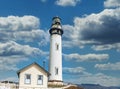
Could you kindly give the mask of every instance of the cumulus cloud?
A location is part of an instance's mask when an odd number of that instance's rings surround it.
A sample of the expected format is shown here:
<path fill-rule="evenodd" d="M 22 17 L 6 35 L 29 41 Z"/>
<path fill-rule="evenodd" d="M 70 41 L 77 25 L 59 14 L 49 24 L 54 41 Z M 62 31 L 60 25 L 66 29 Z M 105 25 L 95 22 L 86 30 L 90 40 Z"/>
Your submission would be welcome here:
<path fill-rule="evenodd" d="M 66 73 L 66 78 L 65 76 L 64 81 L 76 84 L 82 84 L 80 83 L 87 84 L 99 84 L 105 86 L 119 86 L 120 84 L 120 78 L 113 77 L 108 75 L 106 75 L 102 73 L 98 73 L 94 74 L 87 72 L 85 68 L 81 67 L 69 68 L 70 67 L 65 67 L 63 68 L 64 76 Z"/>
<path fill-rule="evenodd" d="M 40 45 L 46 45 L 47 44 L 49 40 L 48 41 L 49 37 L 48 33 L 43 30 L 37 29 L 36 30 L 26 31 L 14 32 L 13 34 L 13 38 L 12 39 L 16 40 L 20 40 L 21 42 L 21 40 L 25 42 L 34 42 L 39 44 Z"/>
<path fill-rule="evenodd" d="M 111 9 L 107 9 L 102 12 L 98 14 L 92 14 L 86 17 L 87 18 L 82 18 L 76 17 L 74 21 L 76 26 L 76 30 L 79 30 L 80 34 L 80 38 L 77 39 L 82 39 L 86 41 L 87 40 L 91 40 L 92 42 L 92 40 L 97 42 L 98 40 L 101 43 L 110 43 L 119 42 L 120 40 L 118 39 L 120 35 L 119 32 L 120 28 L 119 24 L 120 20 L 119 15 L 120 17 L 120 8 L 118 9 L 114 9 L 116 10 Z"/>
<path fill-rule="evenodd" d="M 9 42 L 1 43 L 0 44 L 0 51 L 1 49 L 0 54 L 0 71 L 2 70 L 7 71 L 11 70 L 15 71 L 18 70 L 17 66 L 17 62 L 18 63 L 21 61 L 27 61 L 29 57 L 36 57 L 48 55 L 48 53 L 43 51 L 38 48 L 31 47 L 28 45 L 21 45 L 13 41 L 7 41 Z"/>
<path fill-rule="evenodd" d="M 16 55 L 20 55 L 29 56 L 34 55 L 32 56 L 37 55 L 42 55 L 46 53 L 41 50 L 37 48 L 31 47 L 28 45 L 22 45 L 15 43 L 17 42 L 9 41 L 11 42 L 1 43 L 0 44 L 0 48 L 1 52 L 0 50 L 0 56 L 5 56 Z"/>
<path fill-rule="evenodd" d="M 75 5 L 81 1 L 79 0 L 56 0 L 56 2 L 54 2 L 58 5 L 63 6 L 77 6 Z"/>
<path fill-rule="evenodd" d="M 68 75 L 66 76 L 71 78 L 65 78 L 64 81 L 78 84 L 80 83 L 81 85 L 81 83 L 84 84 L 99 84 L 105 86 L 119 86 L 120 84 L 119 80 L 120 82 L 120 78 L 113 77 L 108 75 L 102 74 L 104 73 L 100 73 L 94 74 L 88 73 L 88 75 L 82 76 L 78 74 L 79 75 L 73 75 L 75 74 L 71 75 Z"/>
<path fill-rule="evenodd" d="M 105 1 L 104 2 L 104 6 L 109 8 L 112 7 L 120 7 L 120 0 L 107 0 Z"/>
<path fill-rule="evenodd" d="M 48 32 L 47 32 L 43 30 L 39 29 L 40 23 L 39 19 L 37 17 L 31 16 L 25 16 L 21 17 L 15 16 L 10 16 L 6 17 L 0 17 L 0 40 L 3 41 L 7 41 L 11 40 L 16 41 L 31 42 L 33 42 L 37 44 L 43 45 L 47 44 L 49 37 Z"/>
<path fill-rule="evenodd" d="M 90 61 L 103 61 L 108 59 L 109 57 L 109 55 L 107 54 L 91 54 L 81 55 L 77 53 L 73 53 L 75 54 L 65 54 L 62 56 L 66 59 L 64 60 L 73 60 L 77 62 Z"/>
<path fill-rule="evenodd" d="M 120 85 L 119 80 L 120 82 L 120 78 L 113 77 L 108 75 L 106 75 L 102 73 L 96 73 L 98 74 L 93 74 L 90 76 L 83 77 L 79 77 L 79 80 L 77 78 L 76 82 L 79 81 L 80 80 L 85 83 L 92 84 L 99 84 L 105 86 L 119 86 Z"/>
<path fill-rule="evenodd" d="M 113 63 L 101 64 L 97 64 L 96 63 L 95 68 L 97 68 L 101 70 L 120 70 L 120 62 L 115 62 L 117 63 Z"/>
<path fill-rule="evenodd" d="M 85 71 L 85 68 L 81 67 L 70 68 L 68 67 L 63 67 L 63 72 L 64 74 L 77 75 L 84 76 L 88 75 L 86 76 L 91 75 L 91 74 Z"/>
<path fill-rule="evenodd" d="M 101 12 L 97 14 L 91 14 L 84 17 L 75 17 L 74 19 L 74 23 L 73 27 L 72 25 L 65 25 L 63 26 L 65 33 L 63 36 L 65 40 L 64 40 L 66 44 L 65 46 L 68 47 L 72 47 L 76 46 L 83 47 L 83 45 L 88 44 L 96 45 L 111 44 L 120 43 L 120 32 L 119 34 L 120 28 L 120 17 L 119 19 L 120 15 L 120 8 L 115 8 L 117 9 L 106 9 Z M 69 29 L 66 28 L 69 27 Z M 70 29 L 71 31 L 68 30 Z M 70 35 L 67 35 L 68 34 Z"/>
<path fill-rule="evenodd" d="M 115 50 L 120 51 L 120 43 L 116 43 L 114 44 L 109 44 L 97 45 L 93 45 L 92 48 L 93 49 L 97 51 L 108 50 L 113 49 L 117 49 Z"/>
<path fill-rule="evenodd" d="M 29 42 L 33 42 L 40 45 L 46 45 L 49 41 L 49 37 L 48 33 L 42 30 L 38 29 L 34 30 L 28 31 L 13 31 L 15 32 L 11 31 L 1 31 L 0 34 L 0 38 L 1 42 L 4 41 L 12 41 L 10 40 L 15 41 L 22 41 L 26 43 Z"/>
<path fill-rule="evenodd" d="M 12 31 L 10 30 L 14 31 L 18 30 L 16 31 L 21 30 L 25 30 L 23 31 L 27 30 L 31 30 L 34 29 L 39 28 L 40 22 L 38 18 L 33 16 L 25 16 L 21 17 L 17 16 L 10 16 L 6 17 L 0 17 L 0 30 L 8 30 Z"/>
<path fill-rule="evenodd" d="M 78 41 L 78 39 L 77 39 L 79 35 L 79 31 L 77 30 L 76 29 L 74 26 L 68 25 L 63 25 L 64 32 L 63 37 L 63 47 L 72 47 L 77 46 L 81 48 L 83 48 L 83 44 L 82 46 L 83 41 Z M 71 40 L 72 40 L 72 41 L 71 42 Z"/>
<path fill-rule="evenodd" d="M 20 62 L 21 61 L 27 61 L 28 59 L 24 56 L 14 55 L 10 55 L 12 56 L 0 56 L 0 71 L 5 71 L 3 72 L 10 71 L 17 71 L 18 69 L 16 64 Z"/>

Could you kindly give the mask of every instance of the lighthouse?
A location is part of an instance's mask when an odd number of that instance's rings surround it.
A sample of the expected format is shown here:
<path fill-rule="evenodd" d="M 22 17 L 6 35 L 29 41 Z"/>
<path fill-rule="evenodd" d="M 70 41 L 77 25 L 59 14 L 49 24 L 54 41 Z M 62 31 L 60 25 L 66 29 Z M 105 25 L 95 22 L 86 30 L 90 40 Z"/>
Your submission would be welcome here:
<path fill-rule="evenodd" d="M 61 24 L 61 19 L 58 17 L 53 17 L 52 22 L 51 29 L 49 30 L 50 36 L 50 51 L 49 66 L 49 71 L 51 75 L 49 77 L 49 84 L 52 85 L 60 85 L 64 84 L 61 82 L 63 82 L 62 77 L 62 36 L 63 32 Z"/>

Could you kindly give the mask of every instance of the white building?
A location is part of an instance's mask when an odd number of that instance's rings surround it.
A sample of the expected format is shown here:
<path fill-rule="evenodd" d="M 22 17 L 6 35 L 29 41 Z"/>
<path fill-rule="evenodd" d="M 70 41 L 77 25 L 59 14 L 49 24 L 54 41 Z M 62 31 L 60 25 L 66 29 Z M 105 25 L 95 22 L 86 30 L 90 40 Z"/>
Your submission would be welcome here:
<path fill-rule="evenodd" d="M 50 33 L 50 56 L 49 60 L 50 58 L 49 63 L 49 73 L 51 74 L 49 78 L 49 85 L 63 85 L 62 74 L 62 41 L 61 37 L 63 33 L 62 27 L 61 26 L 61 22 L 59 17 L 54 17 L 53 20 L 51 28 L 49 31 Z"/>
<path fill-rule="evenodd" d="M 49 73 L 43 68 L 38 64 L 36 63 L 31 63 L 33 64 L 29 65 L 22 69 L 17 72 L 18 73 L 19 81 L 19 89 L 43 89 L 41 88 L 46 89 L 48 85 L 48 79 Z"/>

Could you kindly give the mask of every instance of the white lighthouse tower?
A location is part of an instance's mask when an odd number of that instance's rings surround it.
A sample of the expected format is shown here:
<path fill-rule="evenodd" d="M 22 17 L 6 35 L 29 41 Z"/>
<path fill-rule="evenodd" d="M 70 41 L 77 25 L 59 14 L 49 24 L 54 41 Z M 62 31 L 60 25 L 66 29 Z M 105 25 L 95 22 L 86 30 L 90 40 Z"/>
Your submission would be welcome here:
<path fill-rule="evenodd" d="M 49 80 L 49 84 L 54 85 L 60 85 L 64 84 L 61 82 L 63 82 L 62 77 L 62 41 L 61 37 L 63 33 L 63 31 L 61 25 L 61 19 L 58 17 L 53 17 L 52 22 L 51 29 L 49 30 L 50 34 L 50 52 L 49 67 L 49 71 L 51 75 L 50 74 Z"/>

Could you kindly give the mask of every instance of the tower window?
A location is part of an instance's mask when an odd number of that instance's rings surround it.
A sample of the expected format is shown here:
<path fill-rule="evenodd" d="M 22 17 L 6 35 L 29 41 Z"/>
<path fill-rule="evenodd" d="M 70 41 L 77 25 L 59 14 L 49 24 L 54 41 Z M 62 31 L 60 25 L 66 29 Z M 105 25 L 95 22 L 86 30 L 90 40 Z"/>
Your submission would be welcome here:
<path fill-rule="evenodd" d="M 56 50 L 59 50 L 59 44 L 56 44 Z"/>
<path fill-rule="evenodd" d="M 55 68 L 55 75 L 58 75 L 58 68 Z"/>

